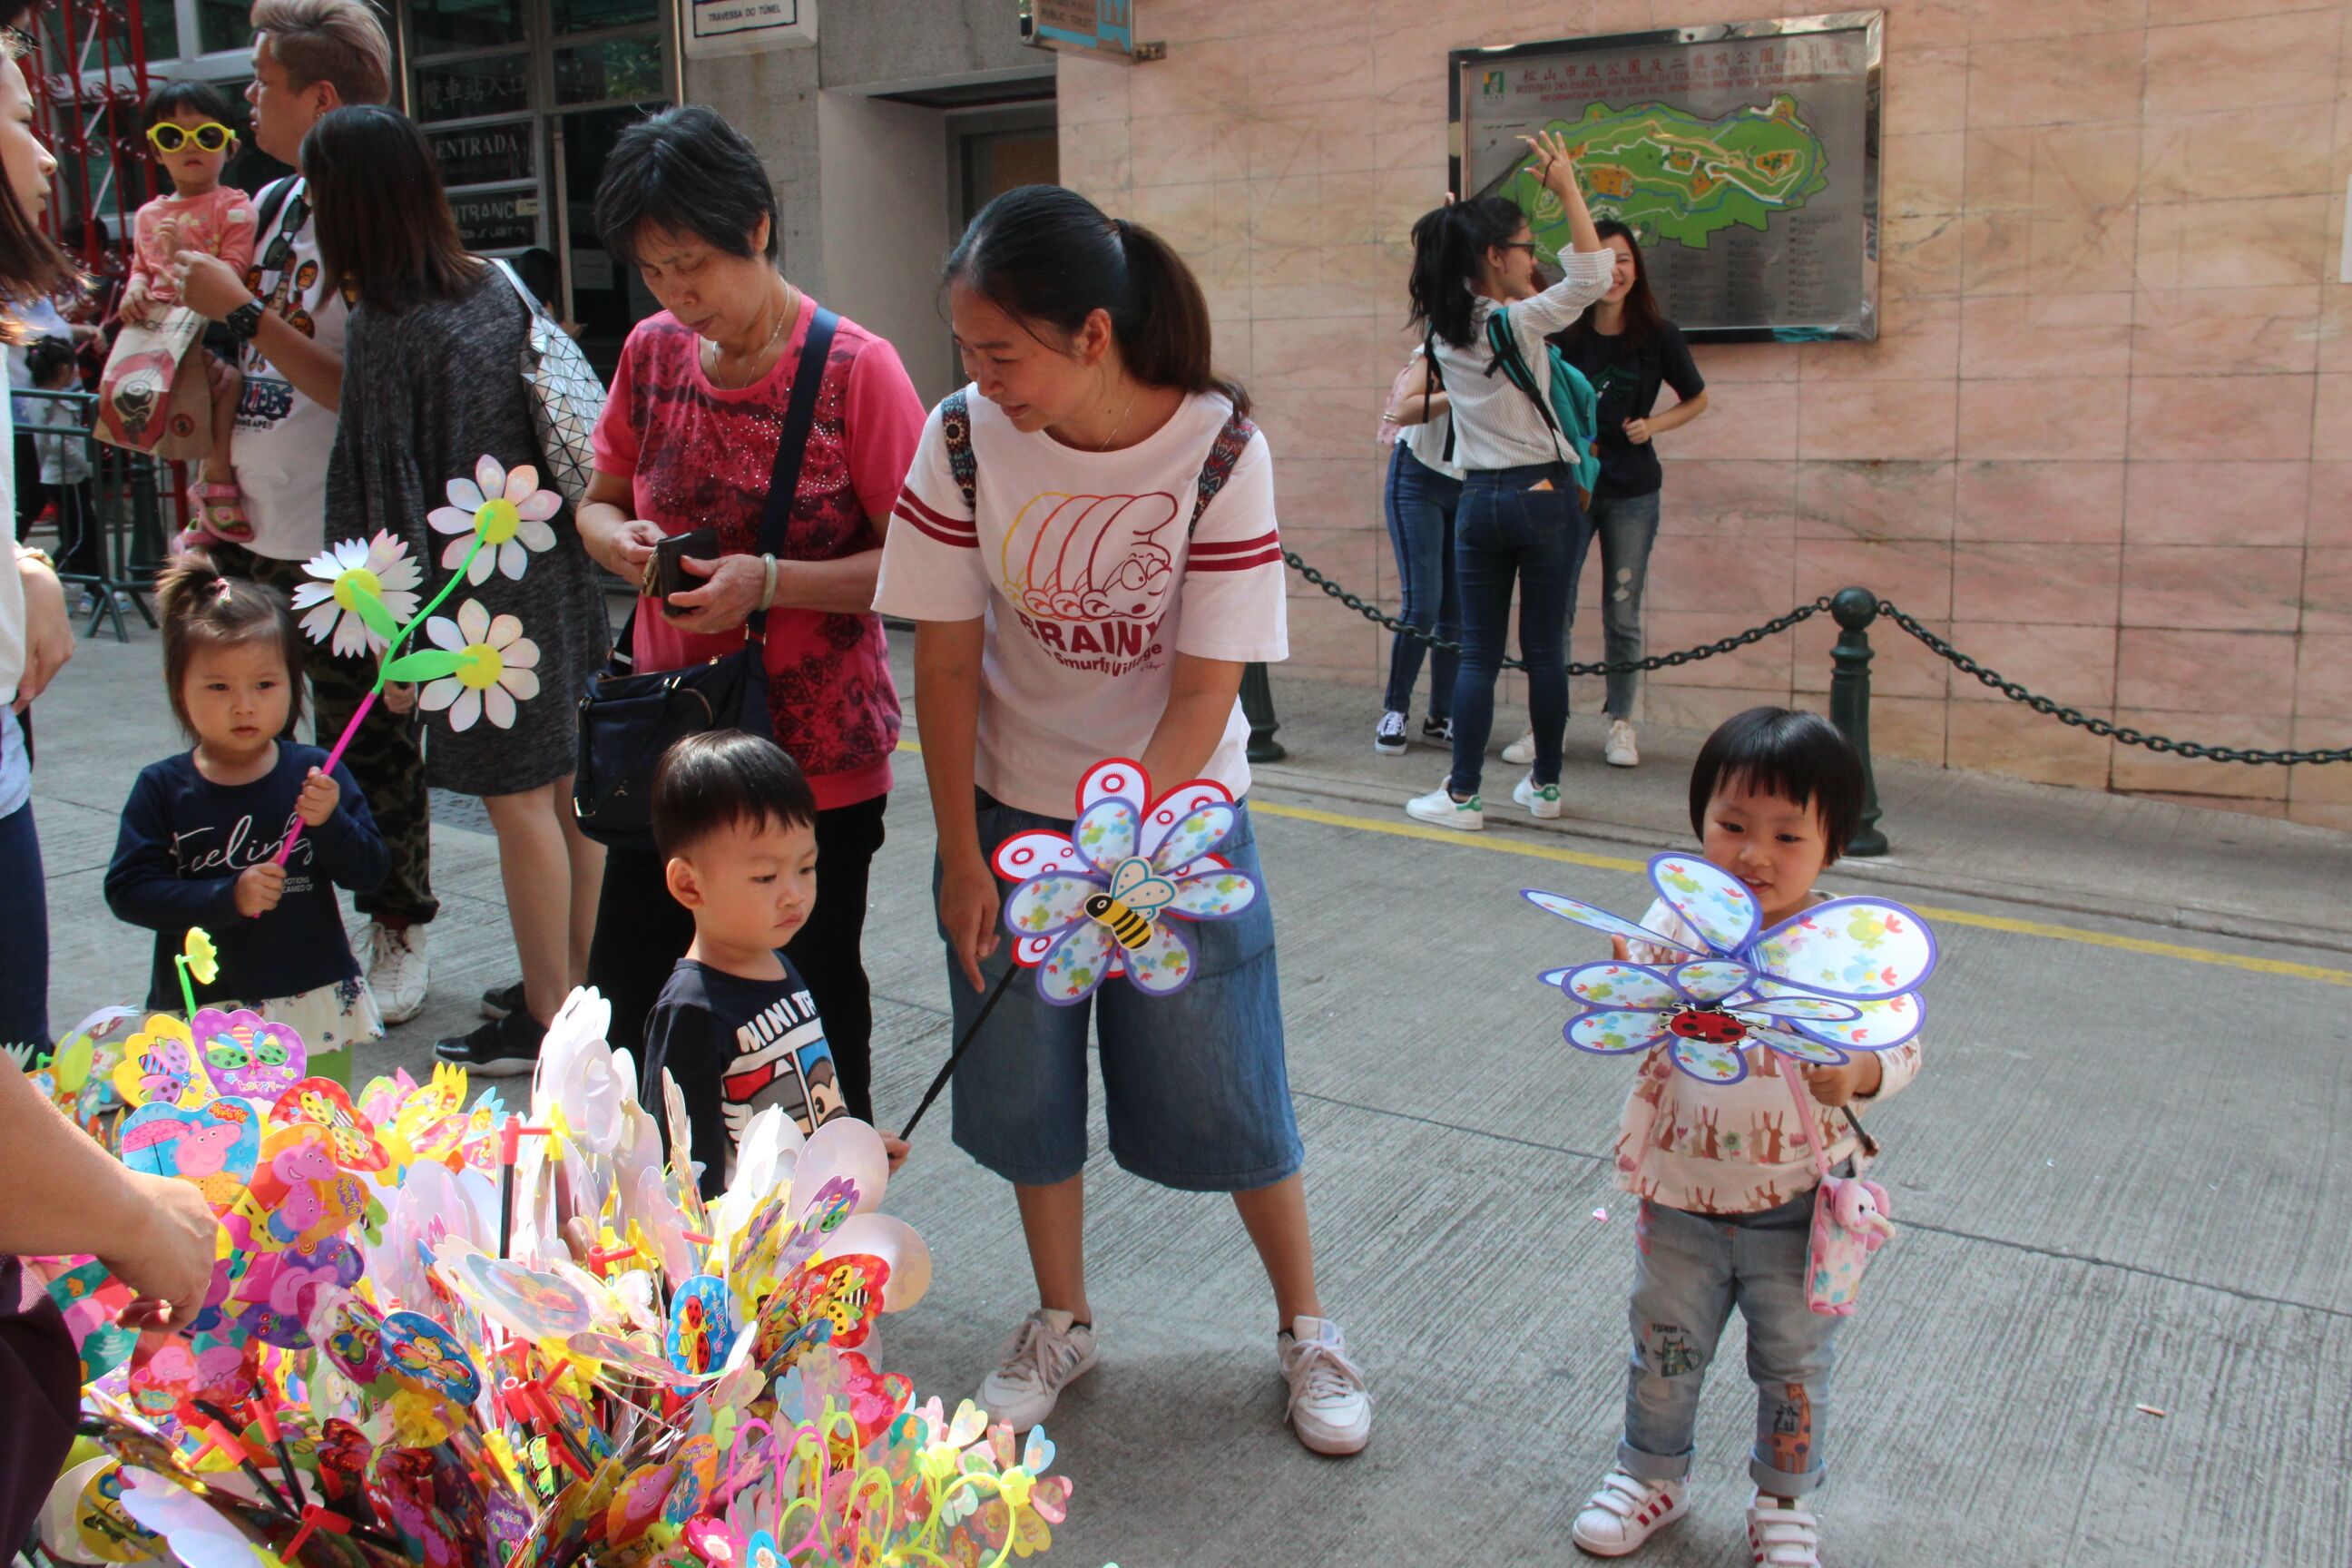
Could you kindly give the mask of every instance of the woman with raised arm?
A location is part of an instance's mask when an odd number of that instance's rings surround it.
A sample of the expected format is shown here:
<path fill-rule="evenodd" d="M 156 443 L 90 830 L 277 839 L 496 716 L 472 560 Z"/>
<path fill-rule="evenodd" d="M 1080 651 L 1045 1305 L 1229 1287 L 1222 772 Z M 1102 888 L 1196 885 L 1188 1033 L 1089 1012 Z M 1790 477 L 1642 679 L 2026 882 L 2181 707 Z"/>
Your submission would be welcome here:
<path fill-rule="evenodd" d="M 1533 237 L 1525 213 L 1506 197 L 1484 197 L 1435 209 L 1416 223 L 1410 288 L 1413 321 L 1428 327 L 1446 394 L 1464 486 L 1456 521 L 1456 570 L 1464 643 L 1453 701 L 1453 763 L 1446 781 L 1405 806 L 1414 818 L 1462 831 L 1483 828 L 1482 772 L 1514 584 L 1520 596 L 1520 636 L 1536 746 L 1532 770 L 1513 795 L 1537 818 L 1559 816 L 1561 749 L 1568 711 L 1565 651 L 1585 524 L 1575 454 L 1550 415 L 1549 335 L 1570 324 L 1611 286 L 1613 257 L 1597 235 L 1564 140 L 1549 132 L 1528 140 L 1536 156 L 1528 170 L 1559 199 L 1569 222 L 1573 249 L 1560 254 L 1562 280 L 1540 289 Z M 1498 309 L 1535 385 L 1530 393 L 1507 379 L 1486 341 L 1488 322 Z"/>

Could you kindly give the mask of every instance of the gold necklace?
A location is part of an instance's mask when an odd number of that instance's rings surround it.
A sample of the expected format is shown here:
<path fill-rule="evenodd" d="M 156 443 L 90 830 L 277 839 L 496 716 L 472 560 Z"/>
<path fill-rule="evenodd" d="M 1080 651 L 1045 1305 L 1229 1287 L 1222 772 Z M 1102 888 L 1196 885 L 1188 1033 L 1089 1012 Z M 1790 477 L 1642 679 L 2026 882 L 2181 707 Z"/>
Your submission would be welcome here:
<path fill-rule="evenodd" d="M 753 363 L 766 356 L 774 347 L 785 330 L 798 316 L 796 293 L 787 280 L 784 285 L 785 293 L 776 323 L 762 346 L 751 357 Z M 720 381 L 717 368 L 719 345 L 717 340 L 706 339 L 704 342 L 706 374 L 714 385 L 725 390 L 739 390 L 758 380 L 768 366 L 736 384 Z"/>
<path fill-rule="evenodd" d="M 1106 452 L 1111 450 L 1120 431 L 1123 427 L 1124 420 L 1132 408 L 1139 391 L 1139 387 L 1132 393 L 1113 427 L 1109 437 L 1098 450 Z"/>

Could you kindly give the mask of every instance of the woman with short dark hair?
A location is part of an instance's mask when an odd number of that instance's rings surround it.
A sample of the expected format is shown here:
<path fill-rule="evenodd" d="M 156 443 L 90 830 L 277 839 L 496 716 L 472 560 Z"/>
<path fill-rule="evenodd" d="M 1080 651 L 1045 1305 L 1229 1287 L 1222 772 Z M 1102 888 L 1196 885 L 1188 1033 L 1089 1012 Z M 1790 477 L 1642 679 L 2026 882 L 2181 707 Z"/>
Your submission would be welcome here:
<path fill-rule="evenodd" d="M 327 481 L 331 542 L 389 531 L 426 574 L 422 596 L 436 594 L 464 552 L 427 528 L 427 513 L 446 504 L 449 482 L 473 477 L 486 455 L 509 472 L 526 466 L 550 473 L 533 422 L 532 392 L 517 371 L 531 316 L 515 282 L 464 248 L 424 135 L 403 115 L 381 106 L 353 106 L 329 112 L 305 137 L 301 153 L 323 268 L 351 299 L 340 419 Z M 432 737 L 425 770 L 432 784 L 483 799 L 498 838 L 501 874 L 524 982 L 515 1005 L 466 1037 L 439 1041 L 436 1055 L 488 1077 L 529 1071 L 547 1023 L 585 973 L 587 944 L 601 879 L 602 850 L 580 835 L 571 804 L 578 701 L 611 645 L 598 577 L 566 508 L 542 522 L 523 521 L 494 571 L 477 566 L 442 611 L 463 629 L 474 618 L 497 647 L 502 617 L 513 616 L 537 657 L 527 668 L 510 647 L 508 675 L 477 697 L 468 687 Z"/>
<path fill-rule="evenodd" d="M 868 867 L 880 844 L 900 714 L 880 622 L 870 611 L 882 546 L 925 416 L 893 346 L 851 321 L 833 317 L 777 270 L 780 216 L 767 172 L 748 139 L 707 107 L 665 110 L 624 131 L 607 160 L 594 216 L 608 251 L 637 272 L 665 310 L 635 326 L 625 344 L 595 437 L 597 472 L 579 521 L 589 551 L 612 571 L 636 581 L 660 540 L 709 526 L 719 535 L 716 559 L 684 561 L 695 586 L 637 605 L 630 649 L 639 672 L 683 668 L 742 647 L 750 616 L 766 610 L 763 642 L 773 736 L 799 763 L 815 793 L 821 874 L 814 911 L 784 952 L 810 984 L 852 1113 L 870 1121 L 871 995 L 861 956 Z M 616 847 L 610 851 L 588 975 L 613 1004 L 612 1043 L 637 1048 L 646 1015 L 694 934 L 690 916 L 668 896 L 657 854 Z M 759 544 L 792 393 L 813 324 L 833 330 L 781 549 L 765 554 Z"/>

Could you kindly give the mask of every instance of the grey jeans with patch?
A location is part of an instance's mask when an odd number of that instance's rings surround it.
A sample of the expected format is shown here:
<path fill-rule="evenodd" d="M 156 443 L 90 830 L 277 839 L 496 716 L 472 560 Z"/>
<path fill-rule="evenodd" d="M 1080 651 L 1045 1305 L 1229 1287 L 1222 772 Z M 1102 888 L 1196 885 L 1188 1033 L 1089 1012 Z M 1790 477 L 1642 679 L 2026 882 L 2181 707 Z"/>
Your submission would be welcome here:
<path fill-rule="evenodd" d="M 1642 607 L 1648 560 L 1660 523 L 1660 492 L 1627 497 L 1593 497 L 1589 510 L 1589 533 L 1598 536 L 1603 569 L 1601 601 L 1605 658 L 1611 663 L 1633 661 L 1643 657 Z M 1611 719 L 1631 719 L 1639 679 L 1635 673 L 1607 675 L 1605 713 Z"/>
<path fill-rule="evenodd" d="M 1637 1267 L 1630 1310 L 1633 1341 L 1619 1465 L 1643 1480 L 1678 1479 L 1690 1470 L 1701 1385 L 1734 1305 L 1747 1322 L 1748 1370 L 1757 1391 L 1757 1420 L 1748 1473 L 1759 1488 L 1776 1496 L 1797 1498 L 1819 1487 L 1825 1477 L 1820 1440 L 1840 1318 L 1811 1312 L 1806 1301 L 1806 1267 L 1813 1194 L 1810 1189 L 1787 1204 L 1759 1214 L 1715 1217 L 1642 1202 L 1637 1225 Z"/>

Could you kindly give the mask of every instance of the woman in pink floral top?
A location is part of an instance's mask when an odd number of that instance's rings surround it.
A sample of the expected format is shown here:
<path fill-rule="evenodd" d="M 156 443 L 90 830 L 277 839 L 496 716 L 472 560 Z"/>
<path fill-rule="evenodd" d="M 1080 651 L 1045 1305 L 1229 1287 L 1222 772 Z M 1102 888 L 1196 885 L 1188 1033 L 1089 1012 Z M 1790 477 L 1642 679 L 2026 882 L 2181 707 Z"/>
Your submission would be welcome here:
<path fill-rule="evenodd" d="M 635 327 L 626 343 L 594 437 L 598 473 L 579 519 L 592 555 L 635 582 L 659 539 L 705 526 L 718 529 L 723 553 L 716 562 L 688 562 L 704 585 L 637 606 L 633 651 L 638 671 L 681 668 L 736 649 L 772 579 L 756 544 L 797 363 L 816 303 L 776 271 L 778 214 L 767 174 L 750 142 L 709 109 L 689 105 L 635 124 L 614 145 L 595 210 L 608 249 L 633 266 L 667 310 Z M 869 609 L 887 523 L 927 417 L 892 345 L 845 319 L 828 353 L 783 551 L 775 558 L 764 647 L 774 735 L 806 773 L 819 805 L 820 895 L 812 917 L 786 951 L 814 994 L 852 1114 L 870 1121 L 871 1001 L 860 952 L 869 864 L 879 845 L 901 717 L 880 621 Z M 637 1047 L 645 1016 L 693 935 L 690 917 L 668 896 L 658 856 L 617 848 L 610 853 L 588 978 L 614 1003 L 613 1044 Z"/>

